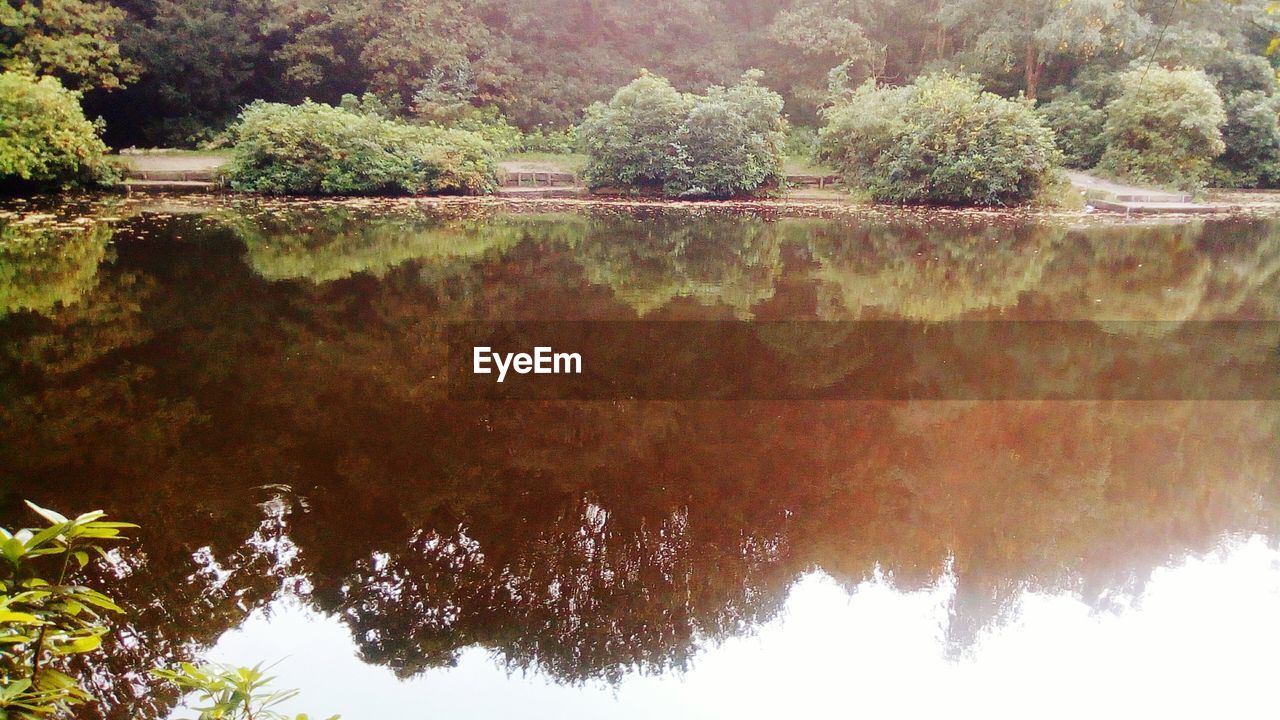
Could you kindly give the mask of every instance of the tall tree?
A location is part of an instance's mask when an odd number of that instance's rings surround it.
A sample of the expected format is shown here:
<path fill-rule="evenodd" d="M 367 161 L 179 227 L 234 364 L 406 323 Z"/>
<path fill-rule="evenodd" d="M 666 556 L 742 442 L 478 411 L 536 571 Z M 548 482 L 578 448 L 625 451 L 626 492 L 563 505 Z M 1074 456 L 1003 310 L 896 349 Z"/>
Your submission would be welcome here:
<path fill-rule="evenodd" d="M 811 118 L 815 110 L 825 102 L 830 82 L 855 85 L 866 79 L 877 77 L 883 72 L 885 61 L 885 46 L 869 35 L 868 28 L 876 17 L 872 4 L 863 0 L 800 0 L 778 14 L 769 29 L 768 35 L 775 45 L 767 67 L 773 71 L 772 82 L 792 99 L 792 110 Z"/>
<path fill-rule="evenodd" d="M 1022 79 L 1022 89 L 1028 98 L 1036 98 L 1042 89 L 1046 75 L 1055 69 L 1055 63 L 1078 63 L 1108 52 L 1121 52 L 1133 46 L 1150 31 L 1151 24 L 1130 0 L 959 0 L 943 6 L 939 13 L 940 21 L 966 40 L 967 55 L 994 75 L 1018 70 Z"/>
<path fill-rule="evenodd" d="M 408 103 L 420 89 L 438 80 L 439 76 L 461 73 L 474 84 L 478 102 L 491 101 L 502 95 L 510 81 L 494 48 L 496 44 L 488 28 L 476 14 L 476 5 L 455 0 L 376 0 L 364 3 L 351 3 L 338 0 L 286 0 L 278 5 L 279 21 L 289 37 L 276 56 L 283 63 L 285 78 L 306 91 L 315 91 L 322 98 L 332 100 L 344 93 L 368 90 L 387 95 L 395 95 Z"/>
<path fill-rule="evenodd" d="M 8 0 L 0 4 L 0 70 L 25 70 L 57 77 L 68 87 L 78 90 L 119 88 L 136 78 L 138 66 L 121 55 L 117 34 L 126 14 L 105 2 L 93 0 Z"/>
<path fill-rule="evenodd" d="M 137 83 L 120 97 L 110 118 L 139 136 L 128 139 L 158 144 L 186 144 L 211 131 L 219 130 L 234 117 L 239 108 L 256 97 L 274 94 L 278 70 L 270 60 L 272 37 L 264 31 L 269 12 L 266 0 L 157 0 L 146 9 L 147 17 L 137 17 L 126 27 L 121 44 L 126 55 L 144 68 Z M 124 133 L 116 132 L 112 138 L 124 142 Z"/>

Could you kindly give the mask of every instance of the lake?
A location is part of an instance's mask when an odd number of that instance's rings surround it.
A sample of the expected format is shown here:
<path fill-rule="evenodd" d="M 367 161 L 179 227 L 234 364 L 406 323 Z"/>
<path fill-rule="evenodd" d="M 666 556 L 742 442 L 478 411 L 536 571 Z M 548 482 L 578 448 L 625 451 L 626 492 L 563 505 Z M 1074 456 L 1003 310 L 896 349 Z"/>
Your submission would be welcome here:
<path fill-rule="evenodd" d="M 180 698 L 147 676 L 149 667 L 184 658 L 274 666 L 280 685 L 302 691 L 287 709 L 360 720 L 389 717 L 562 718 L 917 716 L 979 711 L 995 717 L 1269 715 L 1280 644 L 1280 405 L 1273 386 L 1280 345 L 1280 222 L 1262 218 L 1131 223 L 1114 219 L 939 211 L 785 209 L 779 206 L 259 200 L 92 197 L 0 204 L 0 527 L 35 524 L 22 499 L 70 513 L 99 508 L 142 527 L 86 580 L 110 588 L 126 609 L 104 650 L 80 667 L 101 699 L 84 717 L 169 718 Z M 480 322 L 537 328 L 570 323 L 622 329 L 591 350 L 636 359 L 635 376 L 603 378 L 587 395 L 461 399 L 450 381 L 450 328 Z M 698 368 L 700 382 L 646 395 L 624 385 L 654 368 Z M 663 322 L 694 332 L 676 348 L 662 347 Z M 1060 343 L 1043 329 L 1074 328 Z M 865 336 L 868 327 L 910 334 Z"/>

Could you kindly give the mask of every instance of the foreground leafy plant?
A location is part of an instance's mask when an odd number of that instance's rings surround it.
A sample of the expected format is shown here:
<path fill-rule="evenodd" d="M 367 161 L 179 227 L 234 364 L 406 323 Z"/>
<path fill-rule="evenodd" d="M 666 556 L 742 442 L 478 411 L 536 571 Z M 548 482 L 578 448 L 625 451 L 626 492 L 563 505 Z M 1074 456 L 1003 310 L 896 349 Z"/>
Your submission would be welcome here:
<path fill-rule="evenodd" d="M 99 510 L 70 518 L 28 502 L 28 506 L 47 522 L 45 528 L 23 528 L 12 532 L 0 527 L 0 720 L 15 718 L 42 718 L 65 713 L 73 706 L 92 699 L 77 681 L 56 666 L 66 657 L 97 651 L 108 629 L 104 622 L 105 614 L 123 612 L 109 597 L 88 587 L 72 583 L 70 577 L 89 563 L 91 551 L 105 557 L 104 543 L 122 539 L 121 530 L 138 526 L 128 523 L 102 521 L 105 514 Z M 47 580 L 38 573 L 40 563 L 56 567 L 56 580 Z"/>
<path fill-rule="evenodd" d="M 68 657 L 97 651 L 107 630 L 106 613 L 123 613 L 122 609 L 107 595 L 70 580 L 89 564 L 92 552 L 108 559 L 105 543 L 124 539 L 121 530 L 139 527 L 132 523 L 104 521 L 105 513 L 96 510 L 71 519 L 27 501 L 27 505 L 48 523 L 44 528 L 0 529 L 0 720 L 41 720 L 67 716 L 75 706 L 94 699 L 75 679 L 55 666 Z M 272 708 L 297 695 L 297 690 L 273 691 L 261 665 L 249 668 L 182 663 L 177 670 L 155 669 L 153 674 L 199 696 L 206 706 L 198 708 L 200 720 L 291 720 Z M 41 564 L 58 569 L 53 583 L 37 574 Z M 306 714 L 292 720 L 307 720 Z"/>
<path fill-rule="evenodd" d="M 170 681 L 186 692 L 195 694 L 200 706 L 193 709 L 199 712 L 198 720 L 290 720 L 287 716 L 273 709 L 298 694 L 297 690 L 271 690 L 270 685 L 275 678 L 266 675 L 261 664 L 250 668 L 211 664 L 197 666 L 190 663 L 182 663 L 177 670 L 156 669 L 151 672 L 156 677 Z M 293 720 L 308 720 L 306 714 L 298 714 Z M 336 714 L 327 720 L 338 720 Z"/>

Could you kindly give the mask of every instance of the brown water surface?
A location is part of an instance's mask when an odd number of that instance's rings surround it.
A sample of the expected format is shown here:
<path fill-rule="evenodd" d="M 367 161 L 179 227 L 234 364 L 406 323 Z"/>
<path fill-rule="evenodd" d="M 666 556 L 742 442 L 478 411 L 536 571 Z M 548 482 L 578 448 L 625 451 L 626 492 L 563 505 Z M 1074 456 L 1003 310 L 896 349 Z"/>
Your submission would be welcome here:
<path fill-rule="evenodd" d="M 101 700 L 86 717 L 166 718 L 177 699 L 145 675 L 158 662 L 205 655 L 244 664 L 281 659 L 282 683 L 303 689 L 298 708 L 348 717 L 760 717 L 863 709 L 875 717 L 981 707 L 1000 717 L 1274 711 L 1269 685 L 1279 652 L 1280 403 L 1265 399 L 936 401 L 448 400 L 446 326 L 468 320 L 783 322 L 770 355 L 720 370 L 824 389 L 870 366 L 795 328 L 802 321 L 1081 321 L 1110 336 L 1175 337 L 1183 324 L 1257 321 L 1233 337 L 1230 372 L 1275 360 L 1280 340 L 1280 224 L 1265 219 L 1081 228 L 1049 220 L 937 214 L 789 218 L 762 211 L 597 208 L 541 214 L 474 205 L 227 202 L 146 206 L 91 200 L 61 207 L 8 206 L 0 221 L 0 527 L 33 524 L 23 498 L 70 513 L 99 508 L 143 526 L 113 571 L 96 571 L 128 608 L 107 649 L 86 667 Z M 1049 387 L 1084 379 L 1168 379 L 1194 365 L 1186 357 L 1094 359 L 1075 346 L 1030 368 Z M 934 379 L 955 366 L 905 350 L 884 373 Z M 981 358 L 1001 348 L 972 341 L 950 348 L 955 357 Z M 1050 693 L 1069 698 L 1048 709 L 1027 707 Z"/>

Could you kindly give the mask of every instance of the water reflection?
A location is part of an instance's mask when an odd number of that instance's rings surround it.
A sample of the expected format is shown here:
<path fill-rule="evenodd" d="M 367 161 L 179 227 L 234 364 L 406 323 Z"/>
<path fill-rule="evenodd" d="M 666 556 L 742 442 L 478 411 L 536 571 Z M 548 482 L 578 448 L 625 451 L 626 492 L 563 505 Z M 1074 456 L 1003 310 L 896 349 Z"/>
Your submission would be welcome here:
<path fill-rule="evenodd" d="M 142 213 L 115 224 L 115 242 L 48 257 L 5 249 L 0 282 L 10 315 L 0 321 L 0 520 L 16 525 L 21 498 L 75 511 L 95 506 L 144 526 L 119 583 L 130 612 L 104 665 L 90 669 L 105 717 L 159 717 L 177 700 L 144 675 L 153 663 L 197 653 L 285 594 L 347 629 L 361 660 L 407 679 L 491 651 L 503 665 L 571 684 L 697 670 L 703 652 L 778 621 L 798 581 L 819 574 L 846 592 L 875 585 L 892 591 L 885 608 L 946 585 L 943 614 L 911 617 L 942 625 L 938 640 L 951 658 L 963 658 L 1033 594 L 1075 597 L 1089 609 L 1123 607 L 1162 568 L 1246 536 L 1276 546 L 1279 404 L 1260 402 L 756 402 L 449 402 L 443 399 L 442 323 L 452 319 L 960 319 L 985 318 L 1117 320 L 1277 319 L 1280 230 L 1268 223 L 1215 223 L 1105 230 L 957 218 L 939 226 L 665 211 L 526 215 L 408 205 L 393 212 L 246 205 L 215 208 L 196 216 Z M 816 379 L 840 371 L 798 363 L 777 371 Z"/>
<path fill-rule="evenodd" d="M 223 638 L 211 654 L 226 661 L 272 653 L 285 658 L 276 669 L 285 683 L 302 688 L 307 700 L 355 717 L 387 717 L 412 706 L 427 716 L 609 718 L 824 716 L 856 700 L 856 711 L 874 717 L 954 715 L 958 708 L 980 708 L 990 717 L 1024 717 L 1030 708 L 1041 717 L 1066 718 L 1093 715 L 1188 717 L 1253 715 L 1259 707 L 1269 707 L 1273 649 L 1280 622 L 1272 609 L 1280 597 L 1280 575 L 1273 570 L 1278 554 L 1255 541 L 1158 571 L 1140 604 L 1121 613 L 1096 613 L 1068 596 L 1031 594 L 1022 599 L 1011 626 L 983 635 L 971 653 L 956 661 L 939 652 L 938 628 L 946 623 L 950 583 L 905 594 L 880 577 L 860 584 L 852 594 L 818 573 L 804 576 L 793 587 L 779 618 L 700 654 L 690 672 L 676 675 L 631 675 L 616 685 L 567 686 L 539 673 L 507 675 L 479 649 L 464 651 L 456 667 L 400 682 L 384 669 L 359 662 L 342 622 L 285 601 Z M 367 691 L 358 699 L 325 678 L 332 672 Z M 1207 658 L 1202 664 L 1186 663 L 1188 656 Z"/>
<path fill-rule="evenodd" d="M 107 243 L 111 236 L 111 227 L 88 218 L 86 222 L 62 224 L 41 224 L 16 222 L 0 223 L 0 317 L 18 311 L 49 313 L 57 308 L 74 306 L 94 286 L 99 266 L 107 257 Z"/>

